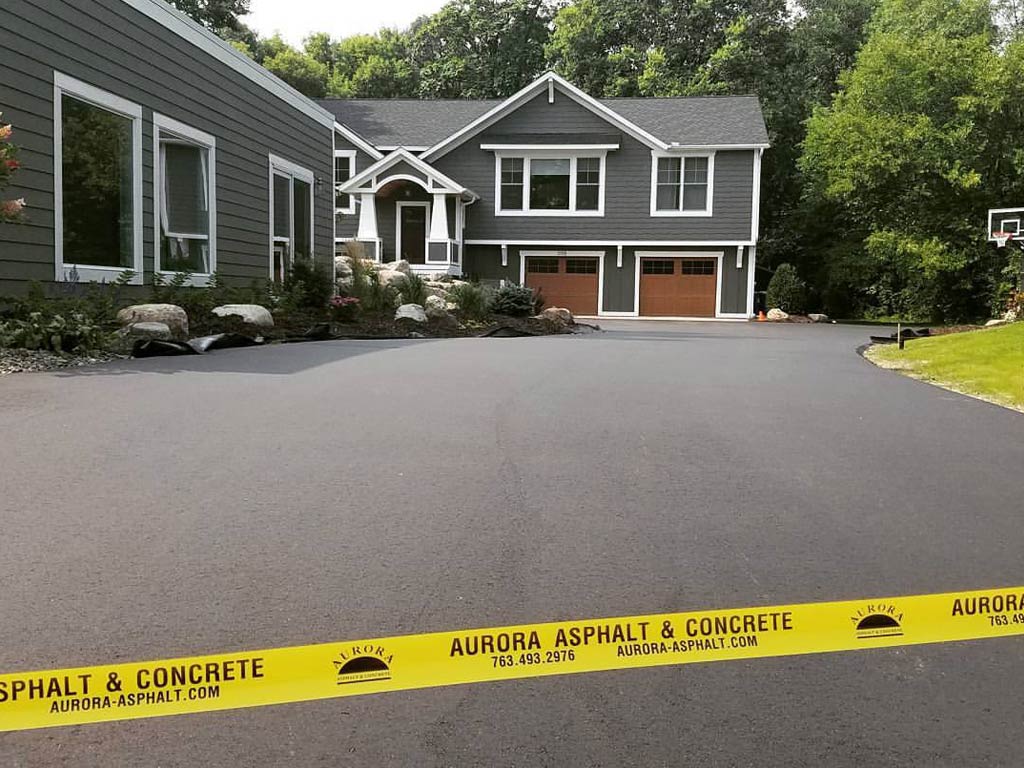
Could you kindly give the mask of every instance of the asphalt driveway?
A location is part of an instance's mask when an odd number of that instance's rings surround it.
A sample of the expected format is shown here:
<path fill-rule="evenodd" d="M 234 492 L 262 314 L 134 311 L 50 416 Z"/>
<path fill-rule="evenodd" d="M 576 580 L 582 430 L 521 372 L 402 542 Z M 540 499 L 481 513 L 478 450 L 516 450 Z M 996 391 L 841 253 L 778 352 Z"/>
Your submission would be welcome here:
<path fill-rule="evenodd" d="M 831 600 L 1016 585 L 1024 580 L 1024 416 L 876 369 L 853 352 L 868 333 L 859 327 L 619 321 L 600 334 L 579 337 L 331 342 L 119 363 L 112 366 L 0 378 L 0 670 L 15 671 L 484 626 L 678 610 Z M 567 676 L 0 735 L 0 765 L 227 766 L 1019 765 L 1024 759 L 1024 638 Z"/>

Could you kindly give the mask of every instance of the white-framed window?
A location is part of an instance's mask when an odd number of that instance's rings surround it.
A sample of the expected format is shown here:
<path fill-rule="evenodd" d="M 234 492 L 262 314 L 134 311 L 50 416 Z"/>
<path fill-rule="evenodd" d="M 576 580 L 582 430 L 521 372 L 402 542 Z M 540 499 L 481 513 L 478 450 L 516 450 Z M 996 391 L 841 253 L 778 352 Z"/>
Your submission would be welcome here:
<path fill-rule="evenodd" d="M 355 212 L 355 202 L 353 196 L 340 191 L 340 186 L 352 178 L 355 174 L 356 150 L 334 150 L 335 214 L 350 214 Z"/>
<path fill-rule="evenodd" d="M 570 152 L 555 149 L 525 153 L 496 153 L 495 184 L 496 216 L 604 216 L 606 151 L 575 150 Z"/>
<path fill-rule="evenodd" d="M 133 284 L 141 284 L 143 275 L 142 106 L 60 73 L 54 72 L 54 166 L 55 280 L 113 281 L 125 270 L 134 270 Z"/>
<path fill-rule="evenodd" d="M 272 279 L 283 280 L 290 266 L 296 258 L 313 258 L 313 193 L 315 180 L 313 172 L 275 155 L 269 155 L 270 245 L 270 275 Z"/>
<path fill-rule="evenodd" d="M 183 272 L 189 273 L 191 285 L 207 285 L 216 268 L 216 138 L 161 114 L 153 113 L 154 164 L 154 271 L 165 275 Z"/>
<path fill-rule="evenodd" d="M 712 216 L 714 166 L 714 153 L 681 155 L 675 154 L 652 153 L 651 216 Z"/>

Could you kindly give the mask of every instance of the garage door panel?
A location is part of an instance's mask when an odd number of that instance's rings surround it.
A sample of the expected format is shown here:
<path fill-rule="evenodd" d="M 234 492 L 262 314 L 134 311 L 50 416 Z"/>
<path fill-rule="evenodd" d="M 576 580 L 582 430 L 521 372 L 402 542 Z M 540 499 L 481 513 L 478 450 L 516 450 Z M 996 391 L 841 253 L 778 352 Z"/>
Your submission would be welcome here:
<path fill-rule="evenodd" d="M 702 258 L 642 258 L 641 263 L 640 294 L 639 314 L 643 316 L 687 317 L 714 317 L 717 288 L 717 260 Z"/>
<path fill-rule="evenodd" d="M 599 267 L 597 258 L 573 257 L 527 257 L 526 266 L 526 285 L 541 292 L 547 306 L 563 307 L 578 315 L 596 315 L 598 310 L 598 275 Z"/>

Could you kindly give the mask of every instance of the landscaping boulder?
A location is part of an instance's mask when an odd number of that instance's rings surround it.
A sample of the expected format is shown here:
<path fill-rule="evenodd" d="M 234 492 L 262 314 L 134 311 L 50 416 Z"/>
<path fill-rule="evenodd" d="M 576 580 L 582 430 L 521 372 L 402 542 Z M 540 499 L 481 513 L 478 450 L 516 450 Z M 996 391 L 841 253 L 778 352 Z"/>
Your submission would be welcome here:
<path fill-rule="evenodd" d="M 432 310 L 435 311 L 447 312 L 447 303 L 444 298 L 436 295 L 429 295 L 426 300 L 424 305 L 428 315 L 429 315 Z"/>
<path fill-rule="evenodd" d="M 769 321 L 780 322 L 785 321 L 789 319 L 789 314 L 778 308 L 771 308 L 767 314 L 767 318 Z"/>
<path fill-rule="evenodd" d="M 985 327 L 992 327 L 999 326 L 1007 324 L 1007 320 L 1000 318 L 990 319 L 985 323 Z"/>
<path fill-rule="evenodd" d="M 250 304 L 230 304 L 216 307 L 212 310 L 213 314 L 219 317 L 237 316 L 246 324 L 261 328 L 274 328 L 274 321 L 270 311 L 260 305 Z"/>
<path fill-rule="evenodd" d="M 388 262 L 381 265 L 381 270 L 384 271 L 384 270 L 398 272 L 406 274 L 411 274 L 412 271 L 408 262 L 404 260 L 396 260 L 398 261 Z"/>
<path fill-rule="evenodd" d="M 401 320 L 406 319 L 418 323 L 426 323 L 428 318 L 423 306 L 416 304 L 403 304 L 396 309 L 395 320 Z"/>
<path fill-rule="evenodd" d="M 539 319 L 547 320 L 561 325 L 568 326 L 574 324 L 574 319 L 571 311 L 565 308 L 555 307 L 549 307 L 540 312 L 536 317 Z"/>
<path fill-rule="evenodd" d="M 830 318 L 826 314 L 820 313 L 810 313 L 806 316 L 813 322 L 818 323 L 825 323 L 830 322 Z"/>
<path fill-rule="evenodd" d="M 170 304 L 140 304 L 122 308 L 117 315 L 117 320 L 123 327 L 138 323 L 162 323 L 166 325 L 174 338 L 183 339 L 188 337 L 189 328 L 187 315 L 184 309 L 176 305 Z"/>
<path fill-rule="evenodd" d="M 141 322 L 128 325 L 125 329 L 125 334 L 133 338 L 146 339 L 172 340 L 172 332 L 166 323 L 158 322 Z"/>
<path fill-rule="evenodd" d="M 335 256 L 335 269 L 336 283 L 339 288 L 347 288 L 351 287 L 353 279 L 353 273 L 350 258 L 343 255 Z"/>
<path fill-rule="evenodd" d="M 449 290 L 453 285 L 450 283 L 443 283 L 435 280 L 431 280 L 424 283 L 425 290 L 429 296 L 441 298 L 442 300 L 447 298 Z"/>
<path fill-rule="evenodd" d="M 380 283 L 383 285 L 389 285 L 404 280 L 407 273 L 396 270 L 386 269 L 382 269 L 378 272 Z"/>

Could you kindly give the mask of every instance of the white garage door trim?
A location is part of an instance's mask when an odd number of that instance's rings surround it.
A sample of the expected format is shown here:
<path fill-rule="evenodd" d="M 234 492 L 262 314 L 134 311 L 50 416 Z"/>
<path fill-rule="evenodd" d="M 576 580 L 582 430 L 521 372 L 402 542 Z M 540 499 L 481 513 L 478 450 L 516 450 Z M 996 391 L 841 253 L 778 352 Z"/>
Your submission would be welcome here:
<path fill-rule="evenodd" d="M 721 311 L 721 296 L 722 288 L 724 251 L 641 251 L 637 250 L 634 255 L 635 268 L 634 283 L 634 311 L 631 316 L 639 317 L 640 299 L 641 259 L 648 259 L 713 258 L 717 260 L 716 277 L 715 313 L 713 319 L 719 319 L 723 318 Z M 707 320 L 713 318 L 703 317 L 665 317 L 659 316 L 655 319 L 668 320 Z"/>
<path fill-rule="evenodd" d="M 603 308 L 603 299 L 605 260 L 606 251 L 588 251 L 566 250 L 519 250 L 519 263 L 520 271 L 519 282 L 520 286 L 526 286 L 526 261 L 528 257 L 553 258 L 564 258 L 568 257 L 577 258 L 596 258 L 598 262 L 598 316 L 605 314 Z M 584 314 L 579 317 L 589 317 Z"/>

